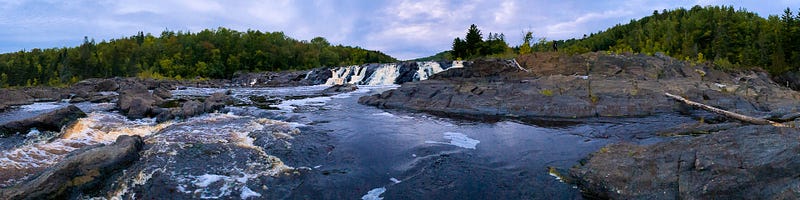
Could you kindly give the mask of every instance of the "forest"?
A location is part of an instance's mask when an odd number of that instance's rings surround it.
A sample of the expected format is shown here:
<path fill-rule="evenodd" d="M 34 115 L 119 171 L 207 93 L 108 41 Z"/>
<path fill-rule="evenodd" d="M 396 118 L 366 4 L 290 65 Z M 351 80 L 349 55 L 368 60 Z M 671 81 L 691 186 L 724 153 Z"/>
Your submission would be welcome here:
<path fill-rule="evenodd" d="M 317 37 L 309 41 L 293 39 L 281 32 L 262 32 L 254 29 L 242 32 L 220 27 L 216 29 L 207 29 L 196 33 L 177 31 L 164 31 L 158 37 L 140 32 L 133 36 L 105 41 L 98 43 L 86 37 L 80 46 L 68 48 L 35 49 L 4 54 L 0 54 L 0 86 L 63 86 L 88 78 L 128 77 L 184 79 L 229 78 L 235 73 L 241 71 L 253 72 L 264 71 L 299 70 L 314 68 L 322 66 L 336 66 L 375 63 L 396 62 L 396 59 L 378 51 L 371 51 L 356 47 L 337 45 L 331 45 L 325 38 Z"/>
<path fill-rule="evenodd" d="M 776 75 L 788 72 L 797 72 L 800 61 L 800 11 L 795 15 L 788 7 L 781 16 L 774 15 L 763 18 L 744 9 L 736 10 L 731 6 L 695 6 L 690 9 L 680 8 L 672 10 L 655 11 L 650 15 L 623 25 L 619 24 L 600 32 L 586 35 L 582 38 L 552 41 L 542 37 L 535 41 L 532 32 L 527 32 L 521 45 L 503 51 L 504 36 L 491 35 L 485 42 L 478 28 L 474 25 L 469 28 L 465 39 L 455 38 L 452 49 L 421 60 L 448 58 L 453 59 L 471 59 L 487 57 L 506 57 L 503 53 L 509 50 L 516 55 L 534 52 L 555 51 L 571 54 L 602 51 L 613 53 L 641 53 L 651 55 L 659 52 L 672 57 L 699 63 L 711 64 L 717 68 L 725 70 L 750 69 L 757 67 Z"/>
<path fill-rule="evenodd" d="M 795 15 L 788 7 L 781 16 L 772 15 L 764 18 L 744 9 L 736 10 L 731 6 L 696 6 L 690 9 L 679 8 L 672 10 L 654 11 L 652 15 L 621 25 L 617 25 L 606 30 L 578 39 L 555 41 L 561 51 L 573 54 L 594 51 L 607 51 L 615 53 L 631 52 L 651 55 L 660 52 L 673 57 L 700 63 L 711 63 L 716 67 L 724 70 L 747 69 L 758 67 L 766 70 L 774 75 L 797 70 L 800 62 L 800 12 Z"/>

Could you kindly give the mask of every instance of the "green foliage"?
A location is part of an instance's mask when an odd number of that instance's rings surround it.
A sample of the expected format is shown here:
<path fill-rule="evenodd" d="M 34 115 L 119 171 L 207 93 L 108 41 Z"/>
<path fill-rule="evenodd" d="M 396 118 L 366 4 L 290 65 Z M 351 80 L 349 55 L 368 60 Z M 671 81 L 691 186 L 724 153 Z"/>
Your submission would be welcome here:
<path fill-rule="evenodd" d="M 552 90 L 548 89 L 541 89 L 539 93 L 545 96 L 553 96 L 553 94 L 554 94 Z"/>
<path fill-rule="evenodd" d="M 438 61 L 451 60 L 455 60 L 457 59 L 453 57 L 451 49 L 447 51 L 443 51 L 432 56 L 424 57 L 411 60 L 412 61 Z"/>
<path fill-rule="evenodd" d="M 335 66 L 374 63 L 394 62 L 397 60 L 378 51 L 365 50 L 358 47 L 331 45 L 325 38 L 317 37 L 307 41 L 290 38 L 281 32 L 264 32 L 253 30 L 241 32 L 220 27 L 216 29 L 208 29 L 196 33 L 164 31 L 158 36 L 140 32 L 132 36 L 98 43 L 86 37 L 80 46 L 69 48 L 35 49 L 4 54 L 0 54 L 0 72 L 6 75 L 4 80 L 0 75 L 0 86 L 50 85 L 57 86 L 74 83 L 85 78 L 127 77 L 132 76 L 157 79 L 176 78 L 185 79 L 206 78 L 228 78 L 238 71 L 263 71 L 300 70 L 323 66 Z"/>
<path fill-rule="evenodd" d="M 513 50 L 508 45 L 505 40 L 505 36 L 502 34 L 494 34 L 490 33 L 485 41 L 484 40 L 481 31 L 473 23 L 468 30 L 464 40 L 458 37 L 454 39 L 452 47 L 452 57 L 467 59 L 471 59 L 481 57 L 513 57 Z"/>
<path fill-rule="evenodd" d="M 690 9 L 679 8 L 674 10 L 664 10 L 623 25 L 618 25 L 580 39 L 575 39 L 556 41 L 561 51 L 572 54 L 593 51 L 610 51 L 616 53 L 632 52 L 653 55 L 659 52 L 697 64 L 712 61 L 717 68 L 725 69 L 761 67 L 774 74 L 798 70 L 796 63 L 800 63 L 800 17 L 787 8 L 781 16 L 770 16 L 765 19 L 744 9 L 736 10 L 731 6 L 695 6 Z M 536 49 L 534 51 L 549 51 Z"/>
<path fill-rule="evenodd" d="M 530 31 L 526 33 L 523 39 L 523 43 L 519 48 L 519 53 L 520 55 L 532 53 L 531 43 L 533 38 L 532 31 L 531 33 Z"/>

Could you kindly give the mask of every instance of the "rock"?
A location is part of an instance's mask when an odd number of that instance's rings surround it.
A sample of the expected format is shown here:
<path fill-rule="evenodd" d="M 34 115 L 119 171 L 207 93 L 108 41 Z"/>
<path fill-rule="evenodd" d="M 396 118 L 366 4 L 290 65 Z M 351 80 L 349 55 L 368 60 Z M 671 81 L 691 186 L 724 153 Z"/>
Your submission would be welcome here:
<path fill-rule="evenodd" d="M 162 99 L 167 99 L 172 98 L 172 94 L 170 90 L 161 87 L 157 87 L 153 92 L 154 95 L 161 98 Z"/>
<path fill-rule="evenodd" d="M 0 135 L 8 135 L 20 132 L 26 132 L 32 128 L 36 128 L 40 131 L 53 131 L 57 132 L 61 130 L 62 126 L 67 125 L 82 117 L 87 115 L 77 107 L 71 104 L 70 106 L 40 115 L 32 118 L 9 122 L 0 126 Z"/>
<path fill-rule="evenodd" d="M 116 91 L 118 90 L 120 86 L 119 85 L 116 81 L 108 79 L 104 80 L 103 80 L 97 83 L 94 88 L 94 91 Z"/>
<path fill-rule="evenodd" d="M 335 85 L 327 88 L 322 91 L 323 94 L 328 95 L 334 95 L 334 94 L 350 92 L 357 90 L 358 88 L 356 85 L 348 83 L 340 85 Z"/>
<path fill-rule="evenodd" d="M 207 112 L 212 112 L 221 109 L 226 105 L 230 105 L 233 104 L 233 99 L 224 93 L 214 93 L 204 101 L 204 111 Z"/>
<path fill-rule="evenodd" d="M 13 89 L 0 89 L 0 102 L 1 102 L 7 106 L 26 105 L 31 104 L 34 102 L 34 98 L 30 96 L 22 91 L 17 90 Z"/>
<path fill-rule="evenodd" d="M 671 141 L 648 146 L 641 146 L 629 144 L 612 144 L 591 155 L 587 161 L 570 170 L 570 175 L 575 179 L 577 184 L 587 196 L 595 198 L 612 199 L 744 199 L 756 197 L 766 199 L 794 199 L 800 191 L 800 167 L 800 139 L 800 130 L 792 128 L 781 128 L 770 126 L 757 126 L 753 125 L 725 130 L 718 133 L 704 135 L 697 137 L 684 137 Z"/>
<path fill-rule="evenodd" d="M 205 112 L 205 108 L 203 104 L 197 101 L 192 100 L 187 102 L 186 102 L 182 105 L 181 109 L 180 116 L 185 117 L 190 117 L 202 114 Z"/>
<path fill-rule="evenodd" d="M 139 152 L 144 144 L 142 138 L 138 136 L 130 136 L 124 135 L 118 137 L 114 144 L 103 146 L 95 146 L 74 152 L 55 165 L 49 168 L 35 178 L 29 181 L 21 183 L 9 188 L 0 189 L 0 199 L 75 199 L 81 196 L 81 194 L 94 192 L 106 184 L 108 178 L 130 165 L 139 157 Z"/>
<path fill-rule="evenodd" d="M 110 102 L 117 98 L 118 98 L 119 94 L 115 93 L 96 93 L 87 100 L 93 103 Z"/>
<path fill-rule="evenodd" d="M 156 98 L 149 92 L 143 84 L 135 83 L 131 83 L 120 88 L 120 93 L 118 103 L 118 107 L 121 112 L 125 114 L 128 118 L 135 119 L 146 117 L 154 113 L 153 112 L 156 101 Z"/>
<path fill-rule="evenodd" d="M 800 101 L 800 93 L 777 86 L 762 72 L 750 71 L 731 73 L 715 70 L 701 65 L 693 66 L 683 61 L 640 55 L 625 56 L 594 53 L 572 56 L 548 53 L 537 53 L 517 58 L 522 68 L 502 60 L 478 60 L 461 68 L 455 68 L 436 74 L 424 81 L 403 83 L 399 88 L 359 99 L 359 103 L 385 108 L 410 110 L 457 116 L 494 116 L 520 118 L 557 118 L 634 117 L 673 113 L 681 107 L 663 95 L 667 92 L 680 95 L 705 104 L 751 116 L 761 116 L 776 110 L 790 110 L 795 107 L 790 103 Z M 695 71 L 704 71 L 706 75 L 702 76 Z M 691 111 L 682 113 L 695 113 Z"/>
<path fill-rule="evenodd" d="M 49 87 L 35 87 L 31 88 L 27 88 L 23 89 L 24 93 L 25 93 L 34 99 L 35 102 L 47 102 L 58 101 L 62 99 L 66 99 L 69 98 L 69 94 L 65 90 L 57 88 Z"/>

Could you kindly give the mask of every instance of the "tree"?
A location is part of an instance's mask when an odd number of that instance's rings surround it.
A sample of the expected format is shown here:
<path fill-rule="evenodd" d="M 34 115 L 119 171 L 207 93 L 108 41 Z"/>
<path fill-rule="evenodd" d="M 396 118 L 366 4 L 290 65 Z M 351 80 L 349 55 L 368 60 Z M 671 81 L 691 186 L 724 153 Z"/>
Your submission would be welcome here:
<path fill-rule="evenodd" d="M 483 42 L 481 31 L 479 30 L 475 24 L 472 24 L 468 30 L 465 39 L 466 44 L 465 44 L 467 51 L 467 57 L 470 57 L 474 55 L 478 55 L 480 52 L 481 43 Z"/>
<path fill-rule="evenodd" d="M 466 42 L 457 37 L 458 38 L 455 38 L 452 46 L 453 56 L 460 59 L 461 58 L 467 58 L 468 56 L 468 50 L 466 44 Z"/>
<path fill-rule="evenodd" d="M 366 62 L 393 62 L 397 60 L 379 51 L 371 51 L 356 47 L 339 45 L 333 46 L 323 37 L 316 37 L 308 41 L 297 40 L 287 36 L 281 32 L 264 32 L 250 30 L 241 32 L 221 27 L 215 30 L 207 29 L 196 33 L 165 30 L 158 37 L 148 33 L 139 32 L 131 36 L 97 43 L 88 37 L 84 37 L 84 41 L 80 46 L 69 48 L 37 49 L 0 54 L 0 72 L 6 74 L 6 79 L 0 86 L 47 85 L 59 85 L 63 83 L 73 83 L 86 78 L 103 78 L 115 76 L 138 76 L 154 78 L 193 78 L 198 76 L 208 78 L 230 78 L 236 71 L 285 70 L 299 70 L 322 66 L 349 65 L 362 64 Z"/>
<path fill-rule="evenodd" d="M 0 87 L 8 87 L 8 78 L 6 74 L 5 73 L 1 73 L 3 74 L 0 74 Z"/>
<path fill-rule="evenodd" d="M 533 37 L 532 32 L 528 31 L 525 35 L 523 39 L 523 43 L 520 47 L 519 54 L 527 54 L 532 53 L 531 44 Z"/>

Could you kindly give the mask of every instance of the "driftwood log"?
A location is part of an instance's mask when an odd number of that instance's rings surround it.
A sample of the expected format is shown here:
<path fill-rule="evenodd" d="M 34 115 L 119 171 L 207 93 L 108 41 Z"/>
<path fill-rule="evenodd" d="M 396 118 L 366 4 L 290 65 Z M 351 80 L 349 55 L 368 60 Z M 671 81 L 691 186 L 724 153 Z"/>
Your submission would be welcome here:
<path fill-rule="evenodd" d="M 665 93 L 665 95 L 671 98 L 682 102 L 688 105 L 708 111 L 714 113 L 722 115 L 726 117 L 741 121 L 745 123 L 760 125 L 771 125 L 779 127 L 787 127 L 786 125 L 779 123 L 766 119 L 752 117 L 732 112 L 724 110 L 703 104 L 689 100 L 685 98 L 675 95 L 669 93 Z"/>

